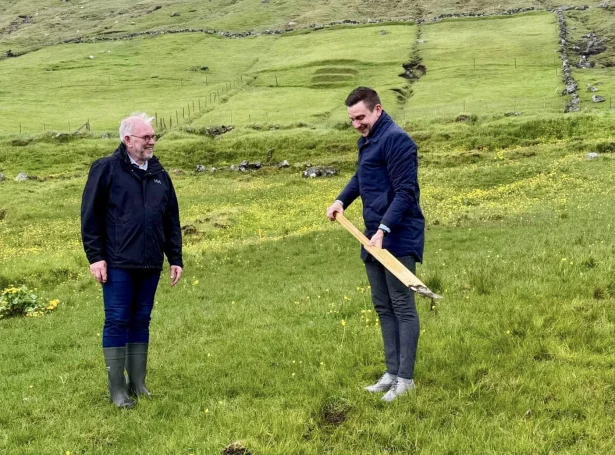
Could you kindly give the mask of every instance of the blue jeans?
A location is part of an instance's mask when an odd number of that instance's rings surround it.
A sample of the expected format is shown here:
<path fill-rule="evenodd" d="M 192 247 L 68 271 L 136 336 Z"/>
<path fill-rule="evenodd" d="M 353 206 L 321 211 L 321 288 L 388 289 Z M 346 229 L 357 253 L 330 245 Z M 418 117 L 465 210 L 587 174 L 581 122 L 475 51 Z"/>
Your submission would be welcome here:
<path fill-rule="evenodd" d="M 372 298 L 375 310 L 379 317 L 383 339 L 386 365 L 388 373 L 407 379 L 414 379 L 414 367 L 420 330 L 419 319 L 415 304 L 414 293 L 405 286 L 381 264 L 375 260 L 365 262 L 366 270 L 371 289 Z M 415 259 L 411 256 L 396 258 L 414 273 L 416 268 Z"/>
<path fill-rule="evenodd" d="M 149 343 L 149 328 L 156 290 L 160 277 L 160 270 L 128 269 L 107 269 L 107 282 L 103 284 L 103 294 L 105 317 L 103 332 L 103 348 L 122 347 L 129 343 Z"/>

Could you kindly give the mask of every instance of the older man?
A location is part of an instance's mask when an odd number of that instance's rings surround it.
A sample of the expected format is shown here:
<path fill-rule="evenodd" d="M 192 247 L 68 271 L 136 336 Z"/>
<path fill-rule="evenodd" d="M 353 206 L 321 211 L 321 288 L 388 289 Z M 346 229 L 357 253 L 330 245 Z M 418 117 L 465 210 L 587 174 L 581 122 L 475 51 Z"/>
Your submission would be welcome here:
<path fill-rule="evenodd" d="M 152 152 L 156 139 L 151 123 L 153 119 L 145 114 L 135 114 L 123 120 L 120 127 L 121 144 L 114 153 L 93 163 L 83 194 L 81 212 L 81 230 L 84 249 L 90 265 L 90 272 L 102 286 L 105 316 L 102 344 L 108 377 L 110 397 L 114 404 L 121 408 L 131 408 L 136 404 L 129 396 L 151 395 L 145 385 L 150 319 L 165 254 L 170 264 L 170 283 L 172 287 L 180 280 L 183 265 L 178 203 L 170 177 Z"/>
<path fill-rule="evenodd" d="M 350 93 L 345 102 L 353 127 L 362 135 L 358 142 L 359 155 L 358 170 L 334 202 L 327 210 L 327 217 L 333 221 L 337 213 L 342 213 L 359 195 L 363 202 L 363 216 L 370 245 L 387 249 L 414 273 L 416 261 L 422 261 L 424 238 L 424 218 L 419 205 L 419 187 L 417 177 L 417 147 L 404 130 L 396 124 L 383 109 L 377 93 L 372 88 L 360 87 Z M 372 300 L 380 321 L 385 353 L 386 371 L 376 384 L 366 387 L 369 392 L 386 392 L 382 400 L 391 401 L 414 388 L 414 364 L 419 335 L 419 321 L 413 293 L 362 248 L 362 254 L 371 288 Z"/>

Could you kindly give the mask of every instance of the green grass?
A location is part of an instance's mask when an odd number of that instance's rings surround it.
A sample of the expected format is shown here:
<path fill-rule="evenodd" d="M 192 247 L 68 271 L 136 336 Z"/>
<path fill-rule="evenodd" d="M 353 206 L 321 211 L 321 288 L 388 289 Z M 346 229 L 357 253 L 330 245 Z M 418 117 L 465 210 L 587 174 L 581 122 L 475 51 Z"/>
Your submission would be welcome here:
<path fill-rule="evenodd" d="M 300 148 L 320 162 L 337 162 L 344 171 L 340 177 L 321 180 L 302 180 L 297 168 L 285 171 L 267 170 L 248 175 L 229 173 L 174 176 L 184 224 L 194 224 L 200 233 L 184 237 L 186 275 L 178 288 L 172 289 L 162 280 L 153 319 L 149 385 L 156 395 L 131 412 L 117 412 L 106 400 L 104 368 L 100 352 L 102 307 L 99 287 L 90 279 L 78 235 L 78 213 L 86 162 L 111 150 L 114 141 L 86 139 L 67 144 L 46 144 L 39 163 L 29 159 L 45 142 L 10 149 L 11 162 L 0 162 L 5 170 L 41 171 L 47 158 L 52 171 L 56 154 L 72 172 L 43 175 L 44 182 L 1 182 L 0 207 L 7 212 L 0 224 L 0 287 L 25 283 L 45 299 L 60 298 L 60 308 L 46 317 L 0 321 L 4 349 L 0 353 L 4 381 L 0 381 L 0 452 L 13 454 L 98 453 L 216 454 L 237 439 L 254 454 L 519 453 L 609 453 L 611 445 L 612 338 L 614 334 L 613 248 L 604 234 L 613 221 L 612 155 L 604 152 L 598 161 L 585 161 L 585 154 L 594 144 L 615 140 L 604 133 L 611 116 L 559 116 L 548 119 L 493 119 L 469 124 L 417 122 L 413 128 L 421 146 L 422 204 L 428 221 L 426 259 L 417 273 L 446 296 L 433 313 L 424 299 L 418 299 L 422 322 L 415 393 L 387 406 L 360 388 L 382 373 L 381 341 L 374 319 L 357 243 L 342 228 L 325 220 L 324 209 L 349 177 L 355 161 L 354 134 L 342 131 L 330 136 L 318 131 L 234 132 L 215 140 L 177 134 L 160 142 L 158 153 L 167 167 L 188 166 L 191 148 L 204 151 L 213 143 L 207 164 L 237 160 L 257 144 L 281 151 Z M 492 144 L 470 160 L 464 159 L 478 133 Z M 348 215 L 360 225 L 360 205 L 349 208 Z"/>
<path fill-rule="evenodd" d="M 168 124 L 187 124 L 197 116 L 195 124 L 264 122 L 270 113 L 276 122 L 316 121 L 321 123 L 329 118 L 312 117 L 316 114 L 337 111 L 336 121 L 344 120 L 343 98 L 354 86 L 370 84 L 382 89 L 384 101 L 394 100 L 387 88 L 403 85 L 403 80 L 396 77 L 409 54 L 409 44 L 414 38 L 415 28 L 408 26 L 384 26 L 332 31 L 327 30 L 304 35 L 237 40 L 229 40 L 203 35 L 177 35 L 110 43 L 67 45 L 44 49 L 16 59 L 4 60 L 0 65 L 0 78 L 3 82 L 1 113 L 11 120 L 2 125 L 2 131 L 10 133 L 31 133 L 46 130 L 75 130 L 89 119 L 95 131 L 115 130 L 119 119 L 137 109 L 159 114 Z M 357 72 L 354 76 L 330 82 L 325 88 L 315 72 L 324 70 L 336 73 L 340 61 L 344 71 Z M 362 39 L 366 39 L 383 52 L 366 53 L 362 47 Z M 338 49 L 330 49 L 329 42 L 340 40 Z M 209 66 L 209 71 L 192 71 L 194 67 Z M 297 54 L 296 48 L 309 49 L 306 53 Z M 389 35 L 378 35 L 378 30 L 387 30 Z M 54 100 L 48 100 L 48 93 L 54 93 Z"/>
<path fill-rule="evenodd" d="M 554 15 L 543 14 L 517 16 L 512 18 L 449 21 L 426 25 L 422 29 L 422 39 L 426 41 L 417 47 L 428 73 L 413 86 L 414 94 L 409 103 L 407 110 L 409 116 L 428 116 L 455 115 L 459 113 L 512 112 L 535 113 L 561 111 L 565 100 L 559 94 L 561 90 L 561 76 L 555 75 L 561 63 L 557 54 L 557 29 Z"/>
<path fill-rule="evenodd" d="M 416 26 L 385 24 L 236 40 L 197 34 L 171 35 L 108 43 L 54 46 L 0 62 L 0 154 L 0 236 L 0 287 L 27 284 L 44 300 L 60 299 L 59 309 L 44 317 L 0 321 L 0 454 L 218 454 L 236 440 L 253 454 L 291 454 L 494 453 L 591 454 L 612 452 L 614 298 L 614 251 L 608 236 L 612 226 L 615 137 L 611 112 L 560 115 L 557 35 L 553 15 L 537 14 L 501 19 L 449 21 L 421 26 L 423 45 L 416 45 Z M 184 236 L 185 277 L 177 288 L 169 288 L 165 269 L 153 314 L 149 384 L 155 395 L 131 412 L 119 412 L 108 403 L 100 340 L 103 315 L 100 289 L 89 275 L 79 238 L 79 202 L 89 163 L 115 149 L 118 119 L 134 110 L 147 110 L 177 124 L 156 144 L 156 153 L 172 174 L 179 198 L 182 225 L 193 225 L 198 233 Z M 377 87 L 387 109 L 418 141 L 423 209 L 427 220 L 425 260 L 417 274 L 446 299 L 431 312 L 429 302 L 420 298 L 421 334 L 414 393 L 388 406 L 361 390 L 383 372 L 382 350 L 356 241 L 338 225 L 327 222 L 323 212 L 355 170 L 357 135 L 348 126 L 342 102 L 350 89 L 363 83 Z M 88 34 L 178 26 L 222 26 L 229 29 L 349 17 L 398 17 L 421 13 L 494 10 L 493 2 L 390 2 L 368 3 L 282 2 L 156 2 L 165 8 L 144 16 L 154 3 L 83 2 L 79 4 L 25 0 L 0 7 L 0 30 L 19 10 L 39 8 L 36 23 L 13 34 L 11 45 L 34 46 L 88 29 Z M 265 168 L 254 173 L 192 173 L 197 164 L 222 167 L 245 160 L 264 161 L 271 152 L 273 163 L 289 159 L 291 169 Z M 391 89 L 408 89 L 398 75 L 417 50 L 428 70 L 405 105 Z M 299 175 L 308 163 L 341 168 L 339 178 L 306 180 Z M 42 129 L 73 130 L 90 118 L 94 132 L 78 137 L 58 137 Z M 234 130 L 214 139 L 192 131 L 211 124 L 233 124 Z M 359 201 L 346 212 L 358 226 L 361 222 Z M 184 119 L 181 111 L 201 99 L 201 110 Z M 19 171 L 40 179 L 15 183 Z M 455 118 L 464 110 L 475 115 L 464 121 Z M 168 17 L 170 9 L 183 12 L 177 21 Z M 600 152 L 598 160 L 586 161 L 587 152 Z M 522 117 L 504 117 L 511 110 L 526 112 Z M 191 69 L 209 65 L 208 73 Z"/>
<path fill-rule="evenodd" d="M 322 30 L 306 33 L 233 40 L 198 34 L 172 35 L 108 43 L 57 46 L 0 62 L 1 100 L 0 112 L 10 119 L 0 127 L 4 133 L 37 133 L 44 130 L 74 131 L 88 120 L 95 131 L 114 131 L 120 118 L 138 109 L 158 114 L 167 127 L 192 124 L 196 126 L 225 123 L 243 126 L 254 124 L 291 125 L 300 122 L 320 127 L 329 127 L 347 122 L 342 100 L 356 85 L 371 85 L 379 91 L 388 112 L 401 123 L 416 117 L 452 116 L 465 111 L 475 114 L 514 112 L 539 113 L 560 111 L 563 102 L 557 57 L 553 51 L 557 36 L 554 15 L 535 14 L 501 19 L 450 21 L 422 26 L 424 43 L 416 45 L 417 27 L 407 25 L 382 25 Z M 399 77 L 404 63 L 417 56 L 422 58 L 428 73 L 409 90 L 406 80 Z M 193 70 L 208 65 L 209 71 Z M 407 93 L 398 100 L 398 92 Z M 450 36 L 457 37 L 452 46 Z"/>
<path fill-rule="evenodd" d="M 285 29 L 290 21 L 297 22 L 296 27 L 307 27 L 313 24 L 348 19 L 364 21 L 368 19 L 405 19 L 424 16 L 431 17 L 444 13 L 486 12 L 491 13 L 519 7 L 538 7 L 551 8 L 561 4 L 552 0 L 537 2 L 530 0 L 516 0 L 505 5 L 491 0 L 474 0 L 461 3 L 451 0 L 434 0 L 415 2 L 410 0 L 369 2 L 361 0 L 344 0 L 332 3 L 326 0 L 272 0 L 266 3 L 250 0 L 213 0 L 206 2 L 194 0 L 173 1 L 169 0 L 142 0 L 129 5 L 119 0 L 100 2 L 85 0 L 78 3 L 47 0 L 22 0 L 0 5 L 0 47 L 19 52 L 45 45 L 52 45 L 62 40 L 78 37 L 115 36 L 141 31 L 189 28 L 211 28 L 234 31 L 277 29 Z M 572 5 L 593 4 L 588 0 L 577 0 L 566 3 Z M 18 15 L 31 15 L 32 19 L 26 24 Z M 170 17 L 174 12 L 180 12 L 180 17 Z M 156 6 L 161 6 L 159 10 L 153 11 Z M 11 23 L 17 26 L 11 29 Z"/>

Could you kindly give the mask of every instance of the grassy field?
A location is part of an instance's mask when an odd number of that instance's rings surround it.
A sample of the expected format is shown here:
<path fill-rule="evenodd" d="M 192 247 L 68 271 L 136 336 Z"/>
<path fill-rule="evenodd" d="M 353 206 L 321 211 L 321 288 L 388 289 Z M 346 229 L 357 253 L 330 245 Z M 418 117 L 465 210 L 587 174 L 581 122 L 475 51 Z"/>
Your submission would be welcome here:
<path fill-rule="evenodd" d="M 104 369 L 99 348 L 102 316 L 100 288 L 90 279 L 79 241 L 79 202 L 87 162 L 110 151 L 115 142 L 85 139 L 66 144 L 40 142 L 17 148 L 6 138 L 2 148 L 9 151 L 0 165 L 11 176 L 17 169 L 39 174 L 41 181 L 1 182 L 0 207 L 6 215 L 0 223 L 0 288 L 25 283 L 45 299 L 60 299 L 58 310 L 44 317 L 0 321 L 2 380 L 0 384 L 0 454 L 102 453 L 217 454 L 235 440 L 253 454 L 522 453 L 608 453 L 612 444 L 611 418 L 615 410 L 611 341 L 614 334 L 613 247 L 605 236 L 612 224 L 613 197 L 611 148 L 615 138 L 605 133 L 612 116 L 557 116 L 548 118 L 480 120 L 472 124 L 419 121 L 407 126 L 422 146 L 420 176 L 428 224 L 426 259 L 418 274 L 446 297 L 434 313 L 424 299 L 419 299 L 422 329 L 415 393 L 388 407 L 360 388 L 382 373 L 381 343 L 356 242 L 339 227 L 326 221 L 323 210 L 348 178 L 355 162 L 351 132 L 283 131 L 255 134 L 237 131 L 215 140 L 184 134 L 162 139 L 158 153 L 167 167 L 190 169 L 197 158 L 213 164 L 240 161 L 250 149 L 256 159 L 270 145 L 293 160 L 297 167 L 239 175 L 229 172 L 174 176 L 184 224 L 194 224 L 200 233 L 185 237 L 186 274 L 180 287 L 171 290 L 163 279 L 154 311 L 150 383 L 156 398 L 140 402 L 137 411 L 120 413 L 106 402 Z M 306 181 L 299 176 L 301 151 L 318 163 L 336 163 L 344 170 L 339 178 Z M 360 225 L 360 206 L 349 209 L 350 218 Z M 586 161 L 587 151 L 603 151 L 599 160 Z M 196 159 L 190 150 L 202 150 Z"/>
<path fill-rule="evenodd" d="M 259 2 L 255 0 L 213 0 L 206 2 L 194 0 L 141 0 L 128 5 L 121 0 L 66 2 L 47 0 L 19 0 L 0 4 L 0 47 L 19 52 L 77 37 L 118 36 L 140 31 L 191 28 L 212 28 L 233 31 L 284 29 L 288 27 L 289 22 L 296 22 L 292 27 L 306 27 L 314 24 L 348 19 L 363 21 L 370 19 L 405 19 L 415 17 L 432 17 L 441 14 L 486 12 L 495 13 L 508 9 L 523 7 L 551 8 L 561 3 L 551 0 L 517 0 L 504 4 L 490 0 L 473 0 L 460 3 L 452 0 L 426 0 L 418 2 L 407 0 L 384 0 L 377 2 L 365 0 L 343 0 L 332 2 L 325 0 L 272 0 L 268 2 Z M 588 5 L 596 2 L 587 0 L 570 0 L 566 5 Z M 172 17 L 177 12 L 181 15 Z"/>
<path fill-rule="evenodd" d="M 423 26 L 422 38 L 425 42 L 419 45 L 418 49 L 428 74 L 412 87 L 415 93 L 408 106 L 407 113 L 413 116 L 440 115 L 453 115 L 464 112 L 471 113 L 498 112 L 545 112 L 562 111 L 564 100 L 561 96 L 561 75 L 557 73 L 562 64 L 557 53 L 557 24 L 553 15 L 540 14 L 498 19 L 449 21 Z M 450 36 L 455 36 L 454 43 L 450 42 Z"/>
<path fill-rule="evenodd" d="M 559 111 L 565 100 L 559 95 L 561 84 L 556 46 L 557 32 L 553 15 L 536 14 L 502 19 L 447 21 L 422 27 L 422 44 L 417 44 L 417 27 L 407 25 L 377 25 L 235 40 L 199 34 L 169 35 L 118 42 L 56 46 L 0 62 L 0 112 L 6 119 L 0 126 L 1 133 L 36 133 L 48 130 L 73 131 L 89 120 L 94 131 L 114 131 L 120 118 L 137 109 L 158 114 L 167 127 L 190 124 L 197 127 L 223 123 L 239 126 L 260 125 L 292 125 L 300 122 L 319 127 L 330 127 L 346 123 L 342 100 L 350 90 L 358 85 L 371 85 L 380 92 L 386 109 L 401 123 L 415 117 L 452 116 L 462 112 L 476 114 L 514 112 L 539 113 Z M 428 73 L 410 88 L 407 80 L 400 77 L 403 64 L 417 57 L 422 58 Z M 50 91 L 58 95 L 48 100 Z M 449 36 L 457 36 L 451 45 Z"/>
<path fill-rule="evenodd" d="M 612 453 L 615 400 L 612 338 L 615 334 L 615 254 L 608 234 L 612 229 L 615 138 L 611 111 L 563 115 L 554 15 L 531 14 L 501 19 L 450 20 L 420 26 L 390 23 L 233 40 L 205 34 L 180 34 L 113 42 L 48 47 L 0 63 L 0 167 L 7 180 L 0 182 L 0 290 L 25 284 L 45 302 L 59 299 L 58 309 L 43 317 L 0 320 L 0 455 L 136 454 L 168 455 L 253 454 L 547 454 Z M 185 277 L 177 288 L 168 287 L 165 269 L 153 314 L 149 384 L 155 395 L 130 412 L 119 412 L 108 403 L 100 337 L 103 317 L 101 290 L 89 275 L 79 236 L 80 197 L 90 163 L 116 148 L 118 119 L 137 109 L 159 114 L 168 126 L 155 151 L 171 174 L 179 197 L 182 225 L 192 225 L 197 232 L 184 236 Z M 383 97 L 385 107 L 419 144 L 421 202 L 427 221 L 425 260 L 417 274 L 445 299 L 432 311 L 428 300 L 418 299 L 421 328 L 415 392 L 389 405 L 361 390 L 383 372 L 381 339 L 356 241 L 323 213 L 356 168 L 356 133 L 349 129 L 342 102 L 349 90 L 360 84 L 374 85 Z M 195 1 L 53 3 L 40 0 L 24 0 L 0 6 L 0 46 L 31 47 L 70 36 L 191 26 L 246 30 L 347 18 L 396 17 L 463 11 L 498 12 L 492 1 L 374 2 Z M 227 167 L 243 160 L 264 161 L 272 153 L 272 163 L 290 160 L 288 170 L 267 166 L 253 173 L 233 173 Z M 419 57 L 428 73 L 411 87 L 400 75 L 403 63 Z M 307 180 L 300 175 L 307 164 L 331 165 L 341 170 L 339 177 Z M 574 77 L 605 81 L 599 93 L 608 93 L 611 69 L 594 69 Z M 6 29 L 22 11 L 38 11 L 31 21 L 7 35 Z M 73 131 L 89 119 L 94 130 L 81 136 L 58 136 L 48 130 Z M 233 124 L 233 131 L 214 138 L 203 134 L 203 126 Z M 197 164 L 226 168 L 217 172 L 194 173 Z M 361 226 L 359 202 L 346 213 Z M 505 7 L 554 5 L 523 0 Z M 37 178 L 23 182 L 13 180 L 21 171 Z M 525 112 L 521 117 L 505 117 L 507 111 Z M 587 160 L 588 152 L 599 152 L 599 159 Z"/>

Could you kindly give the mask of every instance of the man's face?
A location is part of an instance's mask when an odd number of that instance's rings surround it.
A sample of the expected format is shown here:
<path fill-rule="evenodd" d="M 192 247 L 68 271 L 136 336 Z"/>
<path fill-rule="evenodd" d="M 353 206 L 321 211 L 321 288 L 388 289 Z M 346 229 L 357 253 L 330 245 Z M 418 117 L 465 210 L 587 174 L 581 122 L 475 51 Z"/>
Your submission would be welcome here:
<path fill-rule="evenodd" d="M 132 134 L 124 137 L 124 142 L 131 157 L 136 161 L 140 163 L 150 160 L 153 155 L 153 150 L 155 142 L 154 135 L 154 129 L 148 122 L 138 122 L 135 126 L 134 130 Z"/>
<path fill-rule="evenodd" d="M 348 115 L 354 128 L 364 137 L 368 136 L 374 125 L 382 113 L 382 106 L 378 103 L 371 112 L 363 101 L 359 102 L 347 108 Z"/>

